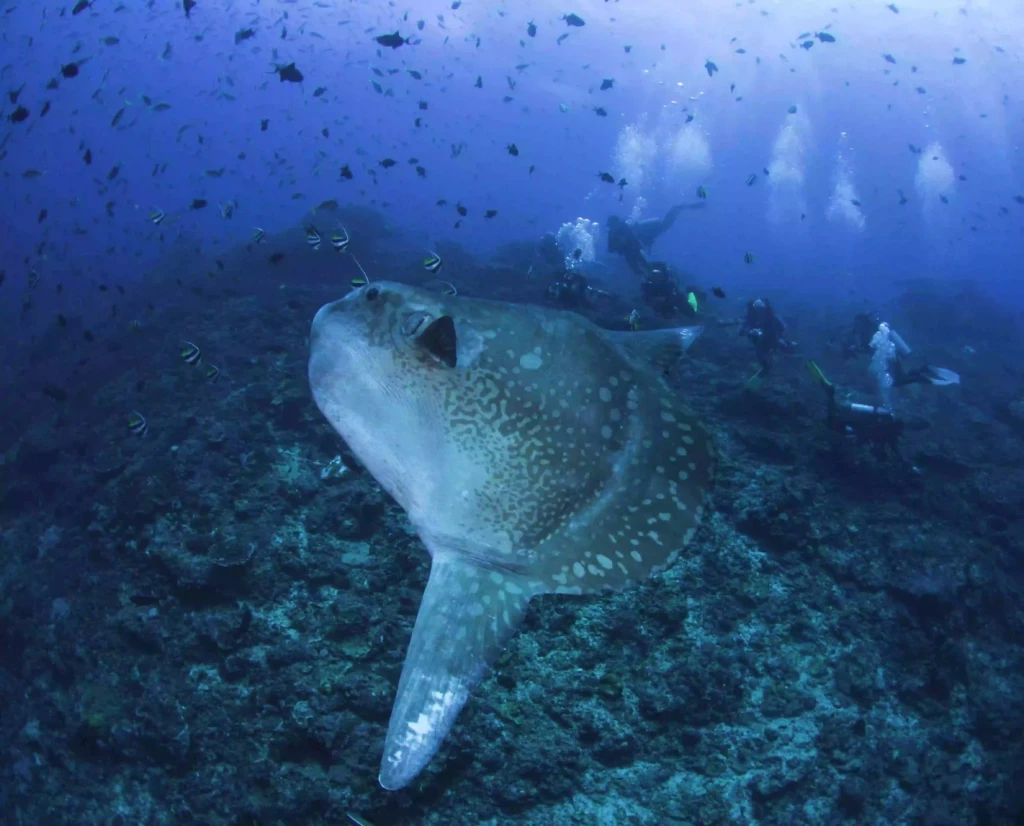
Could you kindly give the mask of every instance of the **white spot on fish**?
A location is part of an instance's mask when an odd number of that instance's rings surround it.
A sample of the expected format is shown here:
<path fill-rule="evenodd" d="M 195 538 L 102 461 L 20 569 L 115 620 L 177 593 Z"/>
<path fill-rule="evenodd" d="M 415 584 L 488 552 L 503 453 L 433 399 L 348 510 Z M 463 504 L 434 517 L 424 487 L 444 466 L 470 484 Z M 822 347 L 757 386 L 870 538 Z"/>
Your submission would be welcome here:
<path fill-rule="evenodd" d="M 599 553 L 596 557 L 597 562 L 603 567 L 607 569 L 612 569 L 613 565 L 612 561 L 607 557 Z"/>
<path fill-rule="evenodd" d="M 599 397 L 601 401 L 606 402 L 610 402 L 612 398 L 611 391 L 605 387 L 601 387 L 599 390 Z"/>

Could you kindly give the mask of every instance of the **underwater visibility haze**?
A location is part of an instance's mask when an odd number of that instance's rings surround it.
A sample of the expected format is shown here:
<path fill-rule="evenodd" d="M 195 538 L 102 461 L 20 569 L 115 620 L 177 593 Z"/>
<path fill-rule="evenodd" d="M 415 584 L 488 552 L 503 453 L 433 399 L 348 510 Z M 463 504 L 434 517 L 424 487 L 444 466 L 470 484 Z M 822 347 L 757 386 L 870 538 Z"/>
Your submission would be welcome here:
<path fill-rule="evenodd" d="M 776 2 L 397 0 L 0 0 L 0 608 L 0 807 L 3 823 L 302 824 L 883 824 L 981 826 L 1024 823 L 1024 307 L 1023 10 L 995 0 Z"/>

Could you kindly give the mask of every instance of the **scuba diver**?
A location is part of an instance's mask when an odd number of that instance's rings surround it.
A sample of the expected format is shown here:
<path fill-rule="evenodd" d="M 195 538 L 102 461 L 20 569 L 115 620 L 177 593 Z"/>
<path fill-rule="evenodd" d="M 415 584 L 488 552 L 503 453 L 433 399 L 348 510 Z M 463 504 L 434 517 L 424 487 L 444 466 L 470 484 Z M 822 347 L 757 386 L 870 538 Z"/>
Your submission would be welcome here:
<path fill-rule="evenodd" d="M 655 240 L 668 230 L 675 222 L 680 212 L 687 209 L 698 209 L 704 207 L 704 201 L 690 204 L 678 204 L 672 207 L 663 218 L 658 219 L 654 218 L 630 223 L 616 216 L 609 216 L 606 223 L 608 235 L 607 248 L 609 252 L 622 255 L 633 272 L 641 278 L 650 272 L 651 265 L 646 256 Z"/>
<path fill-rule="evenodd" d="M 828 380 L 815 362 L 808 359 L 806 364 L 809 371 L 826 392 L 827 402 L 826 424 L 831 432 L 838 435 L 841 440 L 851 440 L 857 443 L 870 445 L 879 455 L 889 453 L 902 460 L 898 445 L 898 440 L 906 428 L 923 429 L 929 425 L 923 420 L 915 420 L 909 423 L 897 416 L 890 407 L 836 400 L 836 387 Z"/>
<path fill-rule="evenodd" d="M 682 306 L 686 304 L 686 298 L 680 289 L 677 281 L 670 273 L 667 266 L 664 262 L 647 262 L 648 270 L 642 275 L 641 286 L 641 294 L 644 300 L 654 311 L 657 315 L 668 318 L 679 315 L 682 311 Z"/>
<path fill-rule="evenodd" d="M 591 298 L 607 298 L 611 296 L 607 291 L 590 286 L 587 278 L 578 270 L 565 269 L 557 279 L 549 285 L 546 292 L 548 299 L 563 308 L 575 310 L 589 305 Z"/>
<path fill-rule="evenodd" d="M 640 288 L 643 299 L 654 311 L 656 315 L 668 319 L 677 319 L 681 316 L 691 318 L 697 315 L 700 304 L 706 297 L 706 293 L 692 286 L 681 287 L 676 277 L 672 275 L 666 262 L 649 262 L 649 271 L 642 278 Z"/>
<path fill-rule="evenodd" d="M 786 339 L 784 335 L 787 329 L 785 322 L 776 314 L 769 301 L 759 298 L 748 302 L 746 315 L 738 334 L 747 337 L 753 344 L 760 368 L 751 379 L 764 375 L 770 371 L 773 356 L 777 351 L 790 352 L 796 349 L 796 343 Z"/>
<path fill-rule="evenodd" d="M 565 257 L 558 243 L 556 236 L 552 233 L 548 232 L 543 235 L 537 245 L 537 255 L 544 266 L 553 271 L 558 271 L 564 269 Z"/>
<path fill-rule="evenodd" d="M 897 387 L 917 383 L 927 383 L 936 386 L 947 386 L 960 383 L 960 376 L 952 370 L 926 365 L 908 370 L 903 367 L 901 357 L 909 355 L 911 350 L 902 337 L 874 313 L 861 312 L 856 315 L 851 326 L 847 332 L 842 345 L 844 359 L 855 358 L 861 354 L 873 355 L 875 351 L 874 342 L 876 334 L 884 330 L 886 336 L 894 346 L 894 356 L 888 364 L 888 372 L 892 379 L 892 386 Z"/>

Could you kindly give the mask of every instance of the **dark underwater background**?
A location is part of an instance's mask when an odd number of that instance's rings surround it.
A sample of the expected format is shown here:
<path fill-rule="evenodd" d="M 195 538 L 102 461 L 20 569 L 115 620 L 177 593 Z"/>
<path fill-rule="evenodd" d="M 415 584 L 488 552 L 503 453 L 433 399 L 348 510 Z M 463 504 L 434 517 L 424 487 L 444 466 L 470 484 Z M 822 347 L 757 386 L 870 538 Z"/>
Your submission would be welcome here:
<path fill-rule="evenodd" d="M 703 824 L 893 824 L 975 826 L 1024 823 L 1024 348 L 1021 335 L 1024 174 L 1020 86 L 1024 18 L 1014 4 L 959 2 L 549 2 L 95 1 L 0 1 L 0 737 L 0 822 L 16 824 Z M 699 323 L 706 329 L 671 379 L 715 435 L 721 461 L 713 514 L 679 563 L 635 589 L 600 598 L 538 597 L 499 663 L 474 692 L 439 754 L 410 788 L 388 793 L 376 784 L 383 737 L 430 559 L 399 508 L 361 467 L 312 403 L 306 377 L 308 327 L 316 310 L 366 275 L 475 297 L 544 304 L 559 271 L 540 251 L 545 232 L 605 296 L 580 309 L 600 325 L 622 329 L 635 308 L 641 329 Z M 847 399 L 879 403 L 867 358 L 843 358 L 843 334 L 858 312 L 877 313 L 911 344 L 914 359 L 957 371 L 959 385 L 895 388 L 892 407 L 910 423 L 897 456 L 833 437 L 825 426 L 825 394 L 804 366 L 812 358 Z M 609 215 L 642 220 L 698 199 L 653 249 L 700 298 L 696 319 L 656 317 L 621 258 L 608 254 L 602 229 Z M 757 382 L 755 353 L 733 324 L 757 297 L 772 301 L 798 345 Z M 338 254 L 327 238 L 343 225 L 352 242 Z M 182 360 L 183 340 L 202 349 L 201 366 Z M 374 39 L 395 32 L 410 41 L 391 49 Z M 444 261 L 436 275 L 422 265 L 431 252 Z M 311 224 L 324 236 L 316 251 L 306 240 Z"/>

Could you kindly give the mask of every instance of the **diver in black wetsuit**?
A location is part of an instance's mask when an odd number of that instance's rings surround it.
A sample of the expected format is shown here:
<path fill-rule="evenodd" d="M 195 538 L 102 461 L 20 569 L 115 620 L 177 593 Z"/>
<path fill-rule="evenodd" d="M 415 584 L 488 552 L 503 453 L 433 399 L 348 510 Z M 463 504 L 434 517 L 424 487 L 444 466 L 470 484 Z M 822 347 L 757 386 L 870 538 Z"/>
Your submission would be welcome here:
<path fill-rule="evenodd" d="M 761 368 L 756 375 L 764 375 L 770 371 L 773 356 L 777 351 L 791 352 L 796 348 L 796 344 L 784 337 L 787 329 L 784 321 L 777 315 L 769 302 L 761 298 L 748 302 L 746 317 L 739 331 L 739 335 L 745 335 L 752 343 Z"/>
<path fill-rule="evenodd" d="M 611 298 L 607 291 L 590 286 L 588 279 L 578 270 L 565 269 L 555 281 L 548 286 L 546 293 L 548 299 L 563 308 L 576 310 L 589 305 L 593 298 Z"/>
<path fill-rule="evenodd" d="M 549 232 L 544 234 L 541 238 L 537 248 L 537 254 L 544 267 L 554 271 L 558 271 L 564 268 L 565 262 L 565 257 L 554 234 Z"/>
<path fill-rule="evenodd" d="M 592 290 L 585 276 L 581 272 L 565 270 L 558 279 L 547 287 L 547 297 L 559 306 L 569 309 L 575 309 L 587 304 L 589 295 Z"/>
<path fill-rule="evenodd" d="M 617 216 L 609 216 L 607 223 L 608 238 L 607 247 L 609 252 L 622 255 L 633 272 L 642 278 L 650 272 L 651 265 L 646 256 L 655 240 L 668 230 L 675 222 L 680 212 L 687 209 L 698 209 L 704 206 L 703 202 L 688 204 L 678 204 L 672 207 L 663 218 L 628 223 Z"/>
<path fill-rule="evenodd" d="M 807 361 L 807 367 L 812 376 L 818 381 L 826 392 L 827 402 L 826 424 L 831 432 L 838 435 L 842 440 L 851 440 L 861 444 L 867 444 L 880 453 L 890 453 L 902 459 L 897 443 L 907 426 L 906 422 L 887 407 L 836 400 L 836 388 L 825 376 L 814 361 Z M 924 420 L 916 420 L 910 425 L 914 429 L 922 429 L 928 426 Z"/>
<path fill-rule="evenodd" d="M 896 357 L 890 362 L 888 370 L 896 387 L 917 383 L 927 383 L 936 386 L 946 386 L 960 383 L 960 376 L 953 371 L 943 368 L 926 365 L 907 370 L 902 365 L 901 357 L 911 354 L 911 350 L 899 334 L 889 326 L 888 335 L 896 349 Z M 871 344 L 873 338 L 883 323 L 878 315 L 873 313 L 861 312 L 856 315 L 851 326 L 845 335 L 842 346 L 844 359 L 854 358 L 863 354 L 872 355 L 874 350 Z"/>
<path fill-rule="evenodd" d="M 675 317 L 682 312 L 682 307 L 686 305 L 686 299 L 675 277 L 671 275 L 667 266 L 664 262 L 647 262 L 648 270 L 642 277 L 641 284 L 641 293 L 644 300 L 654 311 L 657 315 L 667 318 Z"/>

